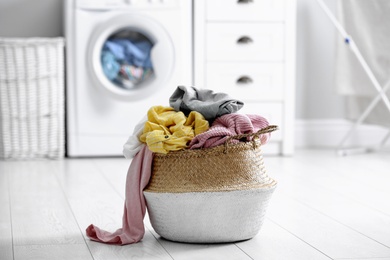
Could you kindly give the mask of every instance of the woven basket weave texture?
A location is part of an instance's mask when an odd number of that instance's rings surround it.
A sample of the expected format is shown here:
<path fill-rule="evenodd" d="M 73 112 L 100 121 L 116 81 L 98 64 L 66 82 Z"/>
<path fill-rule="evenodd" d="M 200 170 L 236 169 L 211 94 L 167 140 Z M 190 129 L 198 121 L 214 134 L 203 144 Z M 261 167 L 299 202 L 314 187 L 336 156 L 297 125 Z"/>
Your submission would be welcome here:
<path fill-rule="evenodd" d="M 174 241 L 196 243 L 217 243 L 238 241 L 251 238 L 257 234 L 261 228 L 269 201 L 278 183 L 267 175 L 264 164 L 259 139 L 250 141 L 204 149 L 175 151 L 165 154 L 155 154 L 153 161 L 152 175 L 149 184 L 144 191 L 151 223 L 156 232 L 162 237 Z"/>
<path fill-rule="evenodd" d="M 1 159 L 63 158 L 64 152 L 64 40 L 61 36 L 57 38 L 0 38 L 0 158 Z"/>
<path fill-rule="evenodd" d="M 254 149 L 252 142 L 246 142 L 230 145 L 226 151 L 224 145 L 208 149 L 194 150 L 186 150 L 164 154 L 156 154 L 153 161 L 153 173 L 146 191 L 153 192 L 205 192 L 226 191 L 261 188 L 274 185 L 275 181 L 268 176 L 265 169 L 259 141 L 255 141 L 259 147 Z"/>

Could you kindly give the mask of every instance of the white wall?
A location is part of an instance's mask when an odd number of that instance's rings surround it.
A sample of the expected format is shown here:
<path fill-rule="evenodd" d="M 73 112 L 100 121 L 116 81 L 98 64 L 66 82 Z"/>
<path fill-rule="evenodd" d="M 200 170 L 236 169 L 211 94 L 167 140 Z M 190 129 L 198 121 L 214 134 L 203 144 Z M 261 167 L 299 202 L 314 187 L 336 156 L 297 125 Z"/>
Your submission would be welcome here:
<path fill-rule="evenodd" d="M 296 118 L 301 119 L 341 118 L 344 116 L 343 101 L 335 92 L 333 85 L 333 80 L 334 42 L 337 35 L 333 26 L 320 8 L 315 0 L 297 0 L 297 96 L 297 101 Z M 63 14 L 62 10 L 63 6 L 63 0 L 0 0 L 0 37 L 31 37 L 35 36 L 48 37 L 63 36 Z M 335 12 L 336 0 L 324 0 L 333 11 Z"/>
<path fill-rule="evenodd" d="M 334 148 L 339 146 L 346 136 L 347 138 L 341 147 L 351 147 L 374 146 L 378 145 L 388 133 L 388 129 L 378 125 L 372 125 L 366 124 L 361 125 L 349 134 L 353 122 L 346 120 L 346 103 L 343 97 L 338 95 L 334 83 L 335 65 L 334 67 L 335 55 L 335 45 L 336 41 L 340 41 L 344 42 L 344 40 L 319 5 L 316 0 L 297 0 L 298 4 L 297 29 L 297 95 L 295 143 L 297 147 L 330 147 Z M 323 0 L 332 12 L 336 14 L 337 1 L 344 1 L 342 0 Z M 390 142 L 387 142 L 389 147 Z"/>
<path fill-rule="evenodd" d="M 63 0 L 0 0 L 0 37 L 50 37 L 63 36 L 63 11 L 62 13 Z"/>
<path fill-rule="evenodd" d="M 344 41 L 338 33 L 333 25 L 315 0 L 297 0 L 297 83 L 296 117 L 299 119 L 319 119 L 340 118 L 344 118 L 344 100 L 336 92 L 334 85 L 334 78 L 335 40 Z M 323 0 L 334 14 L 336 14 L 336 0 Z"/>

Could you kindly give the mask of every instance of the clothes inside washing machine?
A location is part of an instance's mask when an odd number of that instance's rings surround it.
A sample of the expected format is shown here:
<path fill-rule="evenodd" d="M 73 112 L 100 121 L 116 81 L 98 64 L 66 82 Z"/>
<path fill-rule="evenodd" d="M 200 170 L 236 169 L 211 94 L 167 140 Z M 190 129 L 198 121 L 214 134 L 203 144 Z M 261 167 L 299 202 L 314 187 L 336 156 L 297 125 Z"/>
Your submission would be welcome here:
<path fill-rule="evenodd" d="M 122 88 L 129 89 L 135 88 L 143 82 L 151 79 L 154 74 L 153 67 L 150 55 L 153 45 L 151 40 L 141 33 L 129 30 L 124 30 L 114 34 L 107 39 L 103 46 L 101 54 L 101 60 L 103 71 L 106 77 L 117 86 Z"/>

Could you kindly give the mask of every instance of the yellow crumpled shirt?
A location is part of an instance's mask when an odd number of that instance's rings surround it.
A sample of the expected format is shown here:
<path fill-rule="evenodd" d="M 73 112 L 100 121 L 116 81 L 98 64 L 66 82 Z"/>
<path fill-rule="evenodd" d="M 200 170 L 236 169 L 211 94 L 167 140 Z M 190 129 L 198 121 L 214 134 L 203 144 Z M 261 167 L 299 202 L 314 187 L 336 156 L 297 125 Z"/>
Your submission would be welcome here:
<path fill-rule="evenodd" d="M 186 117 L 183 112 L 177 112 L 172 107 L 158 106 L 152 106 L 149 110 L 147 114 L 149 120 L 145 123 L 143 133 L 140 137 L 140 141 L 146 143 L 148 147 L 152 152 L 165 154 L 171 151 L 175 151 L 187 148 L 187 144 L 197 135 L 206 131 L 209 129 L 209 123 L 199 112 L 193 111 Z"/>

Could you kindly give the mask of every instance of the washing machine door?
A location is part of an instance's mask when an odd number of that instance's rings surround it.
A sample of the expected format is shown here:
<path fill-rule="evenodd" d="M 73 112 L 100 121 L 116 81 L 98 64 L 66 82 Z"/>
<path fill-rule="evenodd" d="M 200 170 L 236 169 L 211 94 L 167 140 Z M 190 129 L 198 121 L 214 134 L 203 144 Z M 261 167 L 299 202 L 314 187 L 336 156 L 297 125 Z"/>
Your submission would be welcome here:
<path fill-rule="evenodd" d="M 137 100 L 151 95 L 163 87 L 171 76 L 174 68 L 175 56 L 173 43 L 167 31 L 156 21 L 144 15 L 140 15 L 126 12 L 102 23 L 95 31 L 91 38 L 89 46 L 88 63 L 89 71 L 97 87 L 104 91 L 113 98 L 121 100 Z"/>

